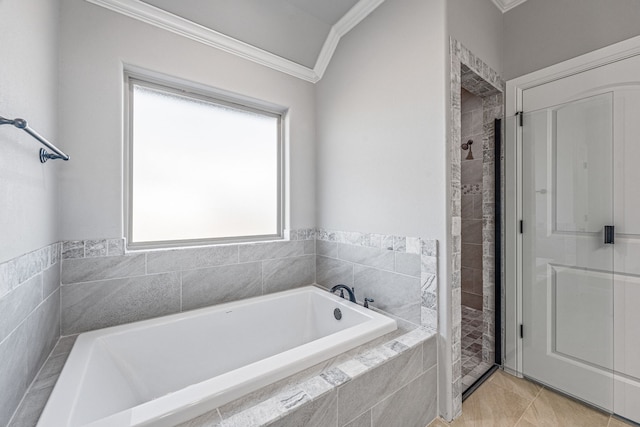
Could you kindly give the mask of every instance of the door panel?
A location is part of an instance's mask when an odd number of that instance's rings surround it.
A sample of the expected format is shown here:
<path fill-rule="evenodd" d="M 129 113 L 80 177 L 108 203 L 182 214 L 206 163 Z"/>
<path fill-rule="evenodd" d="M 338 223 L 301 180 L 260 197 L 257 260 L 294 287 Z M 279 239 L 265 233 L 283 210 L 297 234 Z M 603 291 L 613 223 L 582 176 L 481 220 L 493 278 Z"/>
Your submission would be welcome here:
<path fill-rule="evenodd" d="M 602 228 L 613 221 L 612 190 L 613 94 L 606 92 L 525 114 L 523 133 L 523 215 L 526 231 L 523 237 L 523 315 L 525 330 L 523 345 L 523 366 L 525 375 L 604 408 L 612 407 L 613 387 L 612 365 L 613 361 L 613 246 L 603 244 Z"/>
<path fill-rule="evenodd" d="M 526 224 L 523 239 L 523 317 L 525 332 L 523 343 L 523 373 L 546 384 L 640 423 L 640 55 L 623 60 L 523 91 L 524 122 L 522 143 L 523 163 L 523 218 Z M 605 225 L 615 225 L 615 244 L 604 244 L 602 230 Z"/>

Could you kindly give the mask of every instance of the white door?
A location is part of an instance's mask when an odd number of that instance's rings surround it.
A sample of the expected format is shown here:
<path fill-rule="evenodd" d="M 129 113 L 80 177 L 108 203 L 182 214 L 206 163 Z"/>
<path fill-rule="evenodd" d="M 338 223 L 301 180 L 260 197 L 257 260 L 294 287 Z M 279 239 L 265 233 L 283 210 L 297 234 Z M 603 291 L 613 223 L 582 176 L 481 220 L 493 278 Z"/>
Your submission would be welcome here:
<path fill-rule="evenodd" d="M 523 374 L 600 407 L 636 421 L 640 421 L 640 55 L 522 91 L 523 133 L 522 145 L 523 167 Z M 608 236 L 605 231 L 606 226 L 615 226 L 615 232 Z"/>

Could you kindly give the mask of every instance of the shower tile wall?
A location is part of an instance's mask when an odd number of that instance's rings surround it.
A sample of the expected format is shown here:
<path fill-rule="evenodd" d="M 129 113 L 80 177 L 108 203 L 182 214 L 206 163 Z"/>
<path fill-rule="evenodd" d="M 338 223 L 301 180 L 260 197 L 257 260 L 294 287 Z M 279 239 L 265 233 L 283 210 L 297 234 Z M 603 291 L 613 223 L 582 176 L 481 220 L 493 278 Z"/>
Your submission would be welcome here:
<path fill-rule="evenodd" d="M 55 243 L 0 264 L 0 425 L 6 426 L 31 383 L 60 336 L 60 294 L 59 290 L 60 278 L 60 245 Z M 39 393 L 53 385 L 49 384 L 36 384 L 32 389 L 34 393 Z"/>
<path fill-rule="evenodd" d="M 462 288 L 462 305 L 482 311 L 483 299 L 483 147 L 483 99 L 463 89 L 461 89 L 461 140 L 463 144 L 473 141 L 467 150 L 461 149 L 461 179 L 462 193 L 461 197 L 462 233 L 461 282 Z"/>

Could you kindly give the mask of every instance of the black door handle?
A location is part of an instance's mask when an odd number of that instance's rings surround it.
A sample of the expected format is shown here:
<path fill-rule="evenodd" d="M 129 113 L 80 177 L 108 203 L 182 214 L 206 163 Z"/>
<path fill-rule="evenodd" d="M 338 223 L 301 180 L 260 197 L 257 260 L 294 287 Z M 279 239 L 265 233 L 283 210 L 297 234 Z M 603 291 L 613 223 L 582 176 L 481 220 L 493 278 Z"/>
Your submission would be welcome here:
<path fill-rule="evenodd" d="M 614 239 L 615 227 L 611 225 L 605 225 L 604 228 L 604 244 L 614 244 Z"/>

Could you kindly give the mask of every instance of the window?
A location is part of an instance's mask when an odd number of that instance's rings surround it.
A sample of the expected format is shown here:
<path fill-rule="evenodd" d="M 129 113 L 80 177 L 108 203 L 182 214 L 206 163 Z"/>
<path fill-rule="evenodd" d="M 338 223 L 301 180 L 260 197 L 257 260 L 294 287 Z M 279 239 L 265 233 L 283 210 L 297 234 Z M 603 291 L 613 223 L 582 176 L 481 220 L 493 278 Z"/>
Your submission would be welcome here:
<path fill-rule="evenodd" d="M 231 102 L 211 96 L 147 82 L 129 77 L 128 214 L 127 230 L 129 245 L 133 247 L 166 246 L 203 243 L 209 241 L 233 241 L 270 239 L 282 236 L 282 176 L 281 157 L 282 149 L 281 114 Z"/>

